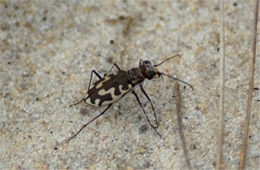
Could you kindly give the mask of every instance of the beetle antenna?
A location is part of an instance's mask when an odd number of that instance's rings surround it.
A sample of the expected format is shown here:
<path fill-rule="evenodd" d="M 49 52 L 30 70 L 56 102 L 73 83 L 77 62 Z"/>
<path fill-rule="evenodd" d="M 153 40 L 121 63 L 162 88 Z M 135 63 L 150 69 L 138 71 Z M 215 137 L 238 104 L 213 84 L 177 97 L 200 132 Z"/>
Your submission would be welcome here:
<path fill-rule="evenodd" d="M 187 85 L 193 90 L 194 89 L 193 86 L 186 82 L 177 78 L 175 78 L 162 72 L 159 73 L 161 76 L 164 75 L 177 81 L 179 81 Z"/>
<path fill-rule="evenodd" d="M 170 57 L 161 62 L 161 63 L 153 65 L 156 67 L 171 59 L 175 57 L 181 57 L 180 53 L 179 55 L 178 53 L 177 55 Z"/>

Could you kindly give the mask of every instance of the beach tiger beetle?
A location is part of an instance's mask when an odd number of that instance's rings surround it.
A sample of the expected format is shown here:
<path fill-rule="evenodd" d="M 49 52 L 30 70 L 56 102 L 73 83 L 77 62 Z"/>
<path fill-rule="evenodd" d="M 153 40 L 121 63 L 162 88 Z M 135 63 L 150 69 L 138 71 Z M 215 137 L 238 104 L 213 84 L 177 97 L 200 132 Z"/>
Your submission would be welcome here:
<path fill-rule="evenodd" d="M 154 107 L 152 103 L 150 98 L 144 89 L 142 84 L 145 79 L 150 80 L 154 78 L 163 78 L 164 75 L 170 78 L 181 82 L 187 85 L 193 89 L 191 85 L 184 81 L 173 77 L 164 73 L 160 71 L 156 68 L 165 62 L 175 57 L 180 57 L 180 55 L 176 55 L 166 59 L 158 64 L 153 64 L 148 60 L 140 60 L 138 68 L 137 66 L 129 70 L 122 70 L 116 63 L 110 68 L 116 67 L 118 71 L 102 77 L 94 70 L 91 72 L 88 90 L 86 96 L 80 100 L 76 103 L 69 106 L 73 106 L 77 105 L 83 101 L 87 104 L 98 107 L 107 106 L 103 111 L 81 127 L 75 134 L 71 136 L 68 140 L 69 141 L 75 137 L 87 126 L 92 122 L 101 116 L 117 101 L 123 97 L 128 93 L 132 93 L 135 97 L 141 108 L 148 122 L 155 132 L 161 137 L 161 134 L 156 130 L 159 125 Z M 138 96 L 134 90 L 134 87 L 138 85 L 146 98 L 147 98 L 152 108 L 155 119 L 156 124 L 154 126 L 150 121 L 145 110 L 144 109 Z M 92 79 L 94 73 L 99 79 L 99 80 L 91 84 Z"/>

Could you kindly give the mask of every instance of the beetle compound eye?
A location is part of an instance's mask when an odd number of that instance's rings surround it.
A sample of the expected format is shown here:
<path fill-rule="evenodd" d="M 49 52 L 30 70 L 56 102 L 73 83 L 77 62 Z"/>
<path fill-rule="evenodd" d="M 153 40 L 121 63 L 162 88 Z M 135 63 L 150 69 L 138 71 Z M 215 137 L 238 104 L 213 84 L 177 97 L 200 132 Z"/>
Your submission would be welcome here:
<path fill-rule="evenodd" d="M 147 60 L 146 59 L 143 63 L 146 65 L 151 65 L 151 62 Z"/>

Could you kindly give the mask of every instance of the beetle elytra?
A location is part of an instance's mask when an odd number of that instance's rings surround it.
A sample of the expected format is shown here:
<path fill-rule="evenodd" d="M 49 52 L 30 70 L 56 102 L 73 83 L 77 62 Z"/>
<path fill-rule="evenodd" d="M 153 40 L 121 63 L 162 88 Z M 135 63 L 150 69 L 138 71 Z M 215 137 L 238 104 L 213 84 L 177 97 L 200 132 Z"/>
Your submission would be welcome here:
<path fill-rule="evenodd" d="M 75 134 L 71 136 L 68 140 L 69 141 L 75 137 L 88 125 L 96 119 L 104 114 L 112 105 L 114 103 L 127 94 L 131 92 L 135 97 L 138 103 L 141 107 L 144 114 L 148 122 L 155 132 L 161 137 L 160 133 L 156 129 L 159 125 L 154 107 L 152 103 L 150 98 L 144 89 L 142 83 L 145 79 L 152 80 L 150 79 L 166 76 L 170 78 L 181 82 L 189 86 L 193 89 L 191 85 L 184 81 L 173 77 L 164 73 L 159 71 L 157 67 L 170 59 L 176 57 L 180 57 L 180 55 L 176 55 L 166 59 L 158 64 L 153 64 L 148 60 L 140 60 L 138 68 L 137 66 L 129 70 L 121 70 L 119 66 L 115 63 L 111 69 L 115 66 L 119 70 L 115 73 L 112 73 L 103 77 L 102 77 L 94 70 L 92 70 L 89 83 L 87 94 L 86 96 L 76 103 L 69 106 L 74 106 L 82 102 L 82 101 L 90 105 L 99 107 L 106 106 L 106 107 L 103 111 L 81 127 Z M 138 96 L 134 90 L 134 87 L 138 85 L 146 98 L 147 98 L 152 108 L 155 119 L 155 125 L 152 124 L 145 111 Z M 92 84 L 91 84 L 93 74 L 94 74 L 100 79 Z"/>

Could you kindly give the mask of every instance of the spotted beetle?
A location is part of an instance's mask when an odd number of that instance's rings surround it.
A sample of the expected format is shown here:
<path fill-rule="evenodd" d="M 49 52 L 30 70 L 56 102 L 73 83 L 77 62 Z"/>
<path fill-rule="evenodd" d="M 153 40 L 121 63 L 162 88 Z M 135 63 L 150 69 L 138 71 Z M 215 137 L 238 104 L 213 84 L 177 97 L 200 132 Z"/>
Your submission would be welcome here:
<path fill-rule="evenodd" d="M 75 134 L 68 139 L 68 142 L 75 137 L 88 125 L 96 119 L 104 114 L 112 105 L 114 103 L 130 92 L 134 95 L 137 101 L 141 107 L 144 114 L 148 122 L 155 132 L 161 137 L 161 135 L 156 129 L 159 125 L 154 107 L 152 103 L 150 98 L 142 86 L 142 82 L 146 79 L 150 80 L 154 78 L 163 78 L 163 75 L 175 80 L 179 81 L 189 86 L 193 89 L 193 87 L 185 81 L 178 79 L 159 71 L 156 67 L 171 59 L 175 57 L 180 57 L 180 55 L 176 55 L 166 59 L 160 63 L 154 65 L 148 60 L 140 60 L 139 67 L 135 67 L 129 70 L 121 70 L 119 66 L 115 63 L 110 70 L 115 67 L 119 70 L 115 73 L 112 73 L 103 77 L 103 78 L 94 70 L 91 72 L 87 95 L 76 103 L 69 106 L 73 106 L 77 105 L 83 101 L 87 104 L 98 107 L 107 106 L 103 111 L 81 127 Z M 144 95 L 148 100 L 152 108 L 155 119 L 156 124 L 154 126 L 149 119 L 144 109 L 138 96 L 134 90 L 135 85 L 139 85 L 141 90 Z M 93 74 L 94 74 L 100 79 L 92 84 L 91 84 Z"/>

